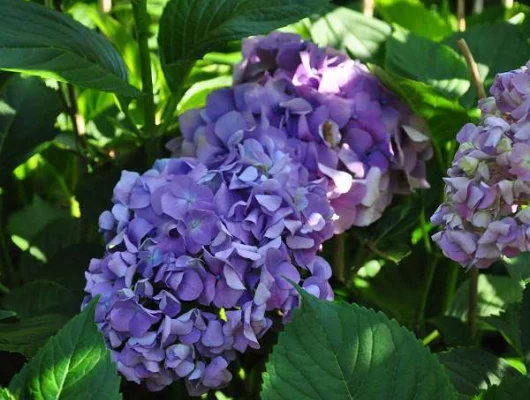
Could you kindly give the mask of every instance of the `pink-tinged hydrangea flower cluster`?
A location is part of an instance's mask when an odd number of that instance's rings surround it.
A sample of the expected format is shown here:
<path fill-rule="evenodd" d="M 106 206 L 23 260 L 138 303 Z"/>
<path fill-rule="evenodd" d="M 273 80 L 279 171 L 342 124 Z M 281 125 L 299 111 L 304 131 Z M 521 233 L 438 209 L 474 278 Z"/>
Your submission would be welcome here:
<path fill-rule="evenodd" d="M 331 275 L 330 265 L 316 254 L 322 243 L 333 235 L 332 210 L 320 182 L 310 182 L 308 170 L 292 162 L 286 151 L 289 143 L 271 132 L 223 131 L 223 125 L 214 130 L 220 146 L 231 143 L 228 155 L 217 162 L 215 169 L 208 168 L 195 159 L 187 158 L 159 160 L 153 168 L 142 174 L 124 171 L 114 190 L 113 207 L 101 215 L 99 224 L 107 240 L 107 251 L 103 259 L 93 259 L 86 274 L 86 302 L 99 295 L 95 319 L 106 340 L 120 371 L 128 380 L 146 383 L 150 390 L 159 390 L 178 379 L 184 379 L 190 394 L 195 395 L 226 385 L 233 377 L 227 368 L 238 352 L 260 347 L 259 340 L 271 326 L 276 315 L 287 319 L 299 300 L 298 294 L 286 277 L 321 299 L 332 300 L 333 293 L 328 281 Z"/>
<path fill-rule="evenodd" d="M 293 34 L 274 32 L 268 36 L 248 39 L 243 44 L 243 61 L 236 67 L 234 87 L 211 92 L 204 109 L 189 111 L 181 116 L 181 128 L 184 138 L 182 149 L 184 155 L 195 156 L 210 168 L 216 168 L 217 164 L 231 155 L 241 135 L 248 134 L 258 137 L 262 132 L 273 132 L 276 137 L 286 137 L 287 149 L 292 159 L 307 167 L 310 180 L 321 179 L 336 214 L 335 233 L 341 233 L 353 225 L 366 226 L 378 219 L 395 194 L 406 194 L 417 188 L 428 188 L 425 176 L 425 161 L 431 157 L 432 150 L 427 136 L 421 133 L 421 121 L 412 115 L 409 109 L 383 87 L 364 65 L 335 50 L 322 48 Z"/>
<path fill-rule="evenodd" d="M 444 255 L 466 267 L 486 268 L 503 256 L 512 257 L 530 250 L 530 157 L 530 73 L 524 68 L 498 75 L 491 89 L 493 97 L 480 102 L 483 118 L 481 125 L 466 124 L 458 134 L 457 139 L 460 145 L 446 179 L 446 201 L 438 209 L 431 219 L 434 224 L 443 226 L 443 230 L 433 235 L 433 240 L 440 246 Z"/>

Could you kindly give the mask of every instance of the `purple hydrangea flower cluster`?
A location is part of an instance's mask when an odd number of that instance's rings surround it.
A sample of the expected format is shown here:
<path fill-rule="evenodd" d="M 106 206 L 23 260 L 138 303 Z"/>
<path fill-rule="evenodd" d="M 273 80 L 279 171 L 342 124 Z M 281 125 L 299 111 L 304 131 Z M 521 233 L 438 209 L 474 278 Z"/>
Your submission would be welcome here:
<path fill-rule="evenodd" d="M 465 124 L 456 137 L 460 145 L 446 179 L 446 199 L 430 220 L 436 225 L 441 225 L 443 230 L 433 235 L 433 240 L 440 246 L 444 255 L 466 267 L 486 268 L 503 256 L 512 257 L 530 250 L 530 210 L 528 206 L 530 198 L 530 74 L 527 68 L 523 68 L 498 75 L 490 91 L 493 97 L 480 102 L 482 121 L 480 125 Z"/>
<path fill-rule="evenodd" d="M 86 274 L 86 302 L 99 295 L 95 319 L 105 338 L 120 372 L 129 380 L 146 383 L 150 390 L 159 390 L 178 379 L 184 379 L 190 394 L 195 395 L 226 385 L 233 377 L 227 368 L 238 352 L 260 347 L 259 340 L 270 328 L 277 315 L 287 319 L 299 301 L 298 294 L 286 277 L 321 299 L 332 300 L 333 293 L 328 281 L 331 275 L 330 265 L 316 254 L 322 243 L 333 235 L 333 212 L 320 181 L 310 181 L 308 171 L 292 161 L 287 151 L 289 143 L 264 121 L 254 131 L 232 130 L 233 124 L 215 126 L 214 131 L 220 147 L 230 144 L 229 152 L 210 169 L 193 158 L 161 159 L 145 174 L 124 171 L 114 190 L 112 208 L 101 215 L 99 223 L 107 241 L 107 251 L 103 259 L 93 259 Z M 223 112 L 224 117 L 237 119 L 242 116 Z M 249 123 L 246 119 L 235 123 Z"/>
<path fill-rule="evenodd" d="M 425 162 L 432 154 L 429 138 L 422 132 L 422 122 L 372 75 L 364 65 L 335 50 L 322 48 L 293 34 L 274 32 L 267 36 L 248 39 L 243 42 L 243 60 L 235 69 L 233 87 L 215 91 L 208 96 L 206 108 L 187 111 L 180 120 L 184 141 L 181 148 L 184 155 L 196 157 L 209 168 L 215 168 L 235 151 L 235 145 L 241 135 L 249 134 L 256 138 L 264 132 L 287 139 L 287 151 L 292 159 L 305 167 L 309 173 L 309 180 L 321 180 L 335 213 L 335 233 L 340 233 L 353 226 L 366 226 L 378 219 L 392 199 L 393 194 L 406 194 L 417 188 L 429 188 L 425 175 Z"/>

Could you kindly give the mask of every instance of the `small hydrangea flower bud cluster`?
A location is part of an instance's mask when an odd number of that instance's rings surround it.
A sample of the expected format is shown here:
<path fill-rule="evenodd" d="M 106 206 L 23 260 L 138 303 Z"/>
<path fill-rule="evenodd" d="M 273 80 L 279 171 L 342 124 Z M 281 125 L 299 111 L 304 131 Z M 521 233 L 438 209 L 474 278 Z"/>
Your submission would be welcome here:
<path fill-rule="evenodd" d="M 233 377 L 227 368 L 238 352 L 243 352 L 248 348 L 259 348 L 259 339 L 271 326 L 275 314 L 287 318 L 300 299 L 287 278 L 321 299 L 332 300 L 333 293 L 328 281 L 331 275 L 330 265 L 316 254 L 322 243 L 333 235 L 332 211 L 320 182 L 309 182 L 307 170 L 293 163 L 286 151 L 287 143 L 264 129 L 259 132 L 233 133 L 225 138 L 234 142 L 230 154 L 210 170 L 195 159 L 187 158 L 159 160 L 152 169 L 142 174 L 124 171 L 114 190 L 112 209 L 101 214 L 99 224 L 107 240 L 107 252 L 104 259 L 93 259 L 86 274 L 86 303 L 96 296 L 100 296 L 96 311 L 96 322 L 105 337 L 120 371 L 128 380 L 146 383 L 150 390 L 159 390 L 178 379 L 185 379 L 190 395 L 196 395 L 226 385 Z"/>
<path fill-rule="evenodd" d="M 486 268 L 503 256 L 513 257 L 530 249 L 530 195 L 530 74 L 526 67 L 498 75 L 490 91 L 493 97 L 479 102 L 482 113 L 481 125 L 465 124 L 456 137 L 460 145 L 446 179 L 446 202 L 441 205 L 431 219 L 433 224 L 442 226 L 443 230 L 433 235 L 433 239 L 441 248 L 445 256 L 467 267 Z"/>
<path fill-rule="evenodd" d="M 287 149 L 292 159 L 306 167 L 310 175 L 310 180 L 322 179 L 336 216 L 335 233 L 340 233 L 354 226 L 366 226 L 378 219 L 392 199 L 393 193 L 406 194 L 417 188 L 429 188 L 425 175 L 425 162 L 432 154 L 429 138 L 421 132 L 421 121 L 412 115 L 409 109 L 383 87 L 364 65 L 335 50 L 322 48 L 293 34 L 274 32 L 267 36 L 248 39 L 243 44 L 243 60 L 236 68 L 234 75 L 235 85 L 231 88 L 218 90 L 210 94 L 204 110 L 191 110 L 181 116 L 181 128 L 184 138 L 182 149 L 184 155 L 195 157 L 212 169 L 231 152 L 238 138 L 233 133 L 253 132 L 256 137 L 263 130 L 274 130 L 278 136 L 286 136 L 288 141 Z"/>

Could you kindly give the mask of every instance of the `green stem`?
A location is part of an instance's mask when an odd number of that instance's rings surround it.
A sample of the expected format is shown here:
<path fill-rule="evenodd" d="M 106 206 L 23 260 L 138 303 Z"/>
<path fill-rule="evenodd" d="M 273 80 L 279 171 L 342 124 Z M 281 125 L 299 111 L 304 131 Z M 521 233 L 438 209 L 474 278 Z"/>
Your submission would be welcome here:
<path fill-rule="evenodd" d="M 0 251 L 3 256 L 3 267 L 0 272 L 4 273 L 7 284 L 13 284 L 15 280 L 15 273 L 13 264 L 9 253 L 9 249 L 7 243 L 4 231 L 4 226 L 1 219 L 1 214 L 0 217 Z M 0 213 L 2 212 L 3 206 L 3 201 L 2 194 L 0 191 Z"/>
<path fill-rule="evenodd" d="M 158 136 L 163 136 L 166 131 L 170 125 L 173 121 L 173 115 L 177 107 L 181 97 L 180 93 L 171 93 L 170 97 L 162 115 L 162 124 L 158 128 L 156 134 Z"/>
<path fill-rule="evenodd" d="M 473 337 L 475 337 L 477 328 L 476 329 L 477 310 L 478 288 L 478 281 L 479 271 L 477 267 L 472 267 L 470 271 L 469 299 L 468 314 L 468 323 Z"/>
<path fill-rule="evenodd" d="M 333 258 L 333 274 L 336 281 L 344 283 L 345 281 L 345 234 L 335 235 L 335 246 Z"/>
<path fill-rule="evenodd" d="M 423 291 L 421 296 L 417 314 L 416 319 L 416 326 L 415 326 L 417 334 L 421 334 L 424 328 L 425 311 L 430 291 L 436 270 L 437 265 L 439 258 L 437 254 L 431 256 L 431 262 L 428 263 L 427 270 L 424 279 L 423 287 Z"/>
<path fill-rule="evenodd" d="M 437 330 L 435 330 L 432 332 L 422 340 L 423 345 L 426 346 L 427 346 L 439 337 L 439 331 Z"/>
<path fill-rule="evenodd" d="M 155 109 L 152 78 L 150 52 L 148 45 L 149 33 L 149 17 L 147 11 L 146 0 L 131 0 L 137 35 L 137 39 L 139 46 L 140 64 L 144 105 L 144 136 L 151 137 L 155 132 Z"/>
<path fill-rule="evenodd" d="M 422 208 L 422 211 L 420 215 L 420 222 L 425 249 L 428 255 L 432 253 L 432 247 L 429 235 L 427 230 L 426 227 L 425 208 Z"/>

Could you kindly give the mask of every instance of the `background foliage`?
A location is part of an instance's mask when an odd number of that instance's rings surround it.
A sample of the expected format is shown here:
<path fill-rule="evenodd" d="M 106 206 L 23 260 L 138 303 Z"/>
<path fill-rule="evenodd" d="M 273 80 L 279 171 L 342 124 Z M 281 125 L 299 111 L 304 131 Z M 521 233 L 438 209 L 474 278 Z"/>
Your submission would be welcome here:
<path fill-rule="evenodd" d="M 258 398 L 263 380 L 262 399 L 292 398 L 425 399 L 478 398 L 485 399 L 524 398 L 530 391 L 530 380 L 525 376 L 530 362 L 530 290 L 524 288 L 530 277 L 530 259 L 527 253 L 482 272 L 478 282 L 478 331 L 475 335 L 467 325 L 470 275 L 431 245 L 429 217 L 443 198 L 443 177 L 456 149 L 454 136 L 464 123 L 478 120 L 477 98 L 455 40 L 466 38 L 488 88 L 496 73 L 523 66 L 530 57 L 530 9 L 523 4 L 486 3 L 480 12 L 475 11 L 481 0 L 466 5 L 466 32 L 457 32 L 456 3 L 443 0 L 377 0 L 374 17 L 362 15 L 360 2 L 315 0 L 169 0 L 85 0 L 53 0 L 43 4 L 12 0 L 0 0 L 0 372 L 0 398 L 136 398 L 187 398 L 179 384 L 153 396 L 131 383 L 121 382 L 92 320 L 94 304 L 79 314 L 87 262 L 104 251 L 97 229 L 98 214 L 109 205 L 112 189 L 122 169 L 144 170 L 157 158 L 169 155 L 163 144 L 179 135 L 178 116 L 185 110 L 203 105 L 209 91 L 230 85 L 232 68 L 239 59 L 240 39 L 283 27 L 321 44 L 336 47 L 370 64 L 374 73 L 428 122 L 436 155 L 427 166 L 431 190 L 396 199 L 384 216 L 370 227 L 347 232 L 345 277 L 332 281 L 338 303 L 322 303 L 303 294 L 303 305 L 282 334 L 270 334 L 261 350 L 244 356 L 234 373 L 235 378 L 227 389 L 208 395 L 212 398 Z M 323 252 L 331 262 L 335 248 L 332 240 Z"/>

